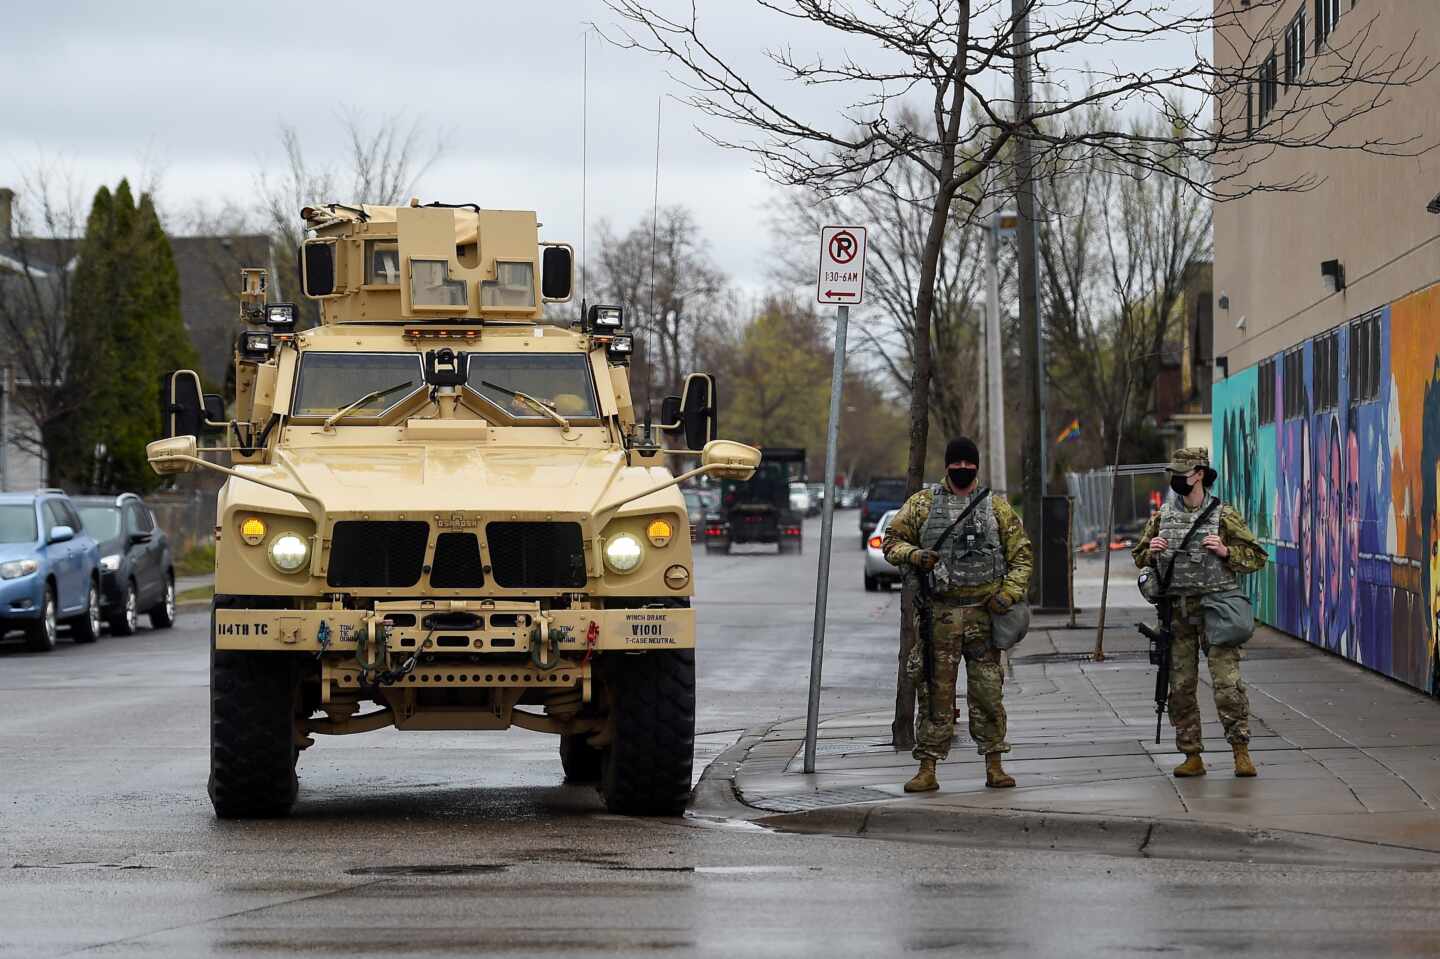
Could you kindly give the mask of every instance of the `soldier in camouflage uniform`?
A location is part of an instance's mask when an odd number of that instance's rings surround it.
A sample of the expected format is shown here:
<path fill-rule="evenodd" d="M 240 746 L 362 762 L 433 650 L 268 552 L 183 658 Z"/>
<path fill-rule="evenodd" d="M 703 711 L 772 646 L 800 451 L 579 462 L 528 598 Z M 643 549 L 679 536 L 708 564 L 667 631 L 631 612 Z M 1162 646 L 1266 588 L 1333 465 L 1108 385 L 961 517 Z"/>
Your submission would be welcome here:
<path fill-rule="evenodd" d="M 1238 576 L 1262 569 L 1268 556 L 1237 510 L 1226 503 L 1213 510 L 1193 536 L 1183 553 L 1178 552 L 1182 541 L 1209 501 L 1209 489 L 1218 474 L 1210 468 L 1208 449 L 1196 447 L 1177 450 L 1169 466 L 1174 496 L 1168 497 L 1161 510 L 1151 517 L 1132 553 L 1137 567 L 1154 566 L 1163 576 L 1173 557 L 1175 562 L 1167 593 L 1172 599 L 1172 658 L 1168 713 L 1176 732 L 1176 748 L 1187 757 L 1174 771 L 1175 777 L 1203 776 L 1201 722 L 1197 698 L 1199 651 L 1206 652 L 1217 709 L 1233 752 L 1235 776 L 1251 777 L 1257 774 L 1248 750 L 1249 732 L 1248 700 L 1240 673 L 1240 646 L 1212 646 L 1206 641 L 1202 596 L 1238 587 Z"/>
<path fill-rule="evenodd" d="M 942 536 L 977 496 L 978 450 L 974 442 L 961 436 L 946 445 L 946 481 L 913 494 L 894 517 L 884 533 L 883 550 L 886 560 L 913 575 L 934 575 L 932 675 L 925 682 L 923 653 L 918 640 L 907 662 L 907 671 L 916 685 L 920 716 L 913 756 L 920 762 L 919 772 L 904 786 L 907 793 L 938 789 L 934 767 L 947 756 L 954 735 L 956 682 L 961 658 L 965 661 L 970 736 L 986 759 L 986 786 L 1011 787 L 1016 783 L 1001 767 L 1002 754 L 1009 751 L 1002 695 L 1003 674 L 999 651 L 990 644 L 991 613 L 1002 613 L 1026 597 L 1033 564 L 1031 544 L 1016 513 L 1004 497 L 986 492 L 975 509 L 936 546 Z"/>

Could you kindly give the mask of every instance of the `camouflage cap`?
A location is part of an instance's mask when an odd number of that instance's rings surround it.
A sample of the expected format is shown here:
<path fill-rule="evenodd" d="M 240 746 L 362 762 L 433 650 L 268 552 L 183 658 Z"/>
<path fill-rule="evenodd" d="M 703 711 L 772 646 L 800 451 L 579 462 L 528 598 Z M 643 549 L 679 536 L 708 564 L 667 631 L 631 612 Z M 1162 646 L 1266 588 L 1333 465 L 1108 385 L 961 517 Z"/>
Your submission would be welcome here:
<path fill-rule="evenodd" d="M 1209 471 L 1210 463 L 1209 449 L 1202 447 L 1178 448 L 1173 454 L 1168 466 L 1170 473 L 1178 475 L 1185 475 L 1198 468 L 1205 468 Z"/>

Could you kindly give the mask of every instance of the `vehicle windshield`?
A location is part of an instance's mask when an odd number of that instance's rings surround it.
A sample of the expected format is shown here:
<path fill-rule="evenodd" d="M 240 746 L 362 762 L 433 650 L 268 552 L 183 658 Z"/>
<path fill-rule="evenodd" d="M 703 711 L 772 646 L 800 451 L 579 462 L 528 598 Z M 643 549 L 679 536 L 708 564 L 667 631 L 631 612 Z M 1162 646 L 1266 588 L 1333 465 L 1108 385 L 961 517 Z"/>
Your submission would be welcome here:
<path fill-rule="evenodd" d="M 583 354 L 491 354 L 471 353 L 468 362 L 468 387 L 515 419 L 549 424 L 554 422 L 513 393 L 529 394 L 565 418 L 594 418 L 599 415 L 588 357 Z"/>
<path fill-rule="evenodd" d="M 80 506 L 79 512 L 86 531 L 96 540 L 101 542 L 114 538 L 120 532 L 120 510 L 113 506 Z"/>
<path fill-rule="evenodd" d="M 34 507 L 28 504 L 2 504 L 0 508 L 0 543 L 22 543 L 35 542 L 38 538 Z"/>
<path fill-rule="evenodd" d="M 900 502 L 906 499 L 906 484 L 904 480 L 880 480 L 871 484 L 867 495 L 868 499 L 884 502 Z"/>
<path fill-rule="evenodd" d="M 296 416 L 330 416 L 370 393 L 410 382 L 413 389 L 402 389 L 370 400 L 351 411 L 346 418 L 376 418 L 396 406 L 425 385 L 420 355 L 416 354 L 306 352 L 302 353 L 292 414 Z"/>

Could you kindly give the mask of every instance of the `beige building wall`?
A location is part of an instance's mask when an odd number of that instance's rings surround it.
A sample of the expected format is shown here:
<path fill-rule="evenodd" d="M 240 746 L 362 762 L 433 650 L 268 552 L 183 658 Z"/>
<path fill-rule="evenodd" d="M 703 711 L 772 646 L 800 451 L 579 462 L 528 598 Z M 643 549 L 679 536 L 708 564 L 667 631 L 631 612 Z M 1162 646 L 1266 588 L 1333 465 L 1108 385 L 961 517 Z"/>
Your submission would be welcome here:
<path fill-rule="evenodd" d="M 1227 358 L 1231 374 L 1324 331 L 1440 281 L 1440 215 L 1428 213 L 1425 206 L 1440 193 L 1440 149 L 1417 157 L 1379 156 L 1354 150 L 1307 148 L 1279 151 L 1257 163 L 1251 176 L 1275 183 L 1313 174 L 1320 182 L 1307 192 L 1259 193 L 1217 205 L 1215 212 L 1215 355 Z M 1408 57 L 1413 63 L 1440 63 L 1440 0 L 1339 0 L 1342 13 L 1325 51 L 1316 52 L 1313 29 L 1315 0 L 1258 1 L 1240 10 L 1238 0 L 1216 0 L 1217 11 L 1233 11 L 1243 29 L 1217 30 L 1216 59 L 1225 68 L 1240 66 L 1234 49 L 1244 49 L 1248 67 L 1257 68 L 1273 42 L 1284 78 L 1283 28 L 1303 8 L 1306 18 L 1306 70 L 1332 75 L 1341 56 L 1333 50 L 1353 48 L 1368 31 L 1363 47 L 1373 57 Z M 1378 139 L 1416 140 L 1402 151 L 1440 142 L 1440 70 L 1419 83 L 1379 93 L 1388 102 L 1351 122 L 1335 137 L 1335 145 L 1352 145 Z M 1330 293 L 1319 271 L 1322 260 L 1340 259 L 1346 273 L 1347 289 Z M 1285 124 L 1299 92 L 1283 86 L 1268 124 Z M 1243 130 L 1244 94 L 1227 100 Z M 1321 118 L 1312 114 L 1300 129 L 1312 129 Z M 1342 100 L 1358 104 L 1361 91 L 1351 91 Z"/>

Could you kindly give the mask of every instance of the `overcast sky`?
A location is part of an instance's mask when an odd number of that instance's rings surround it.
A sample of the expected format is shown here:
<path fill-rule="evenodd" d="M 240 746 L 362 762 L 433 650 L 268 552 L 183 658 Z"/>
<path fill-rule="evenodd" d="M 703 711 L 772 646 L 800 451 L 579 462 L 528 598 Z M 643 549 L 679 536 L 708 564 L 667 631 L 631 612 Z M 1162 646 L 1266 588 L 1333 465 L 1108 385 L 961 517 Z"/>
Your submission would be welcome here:
<path fill-rule="evenodd" d="M 443 157 L 418 185 L 423 199 L 538 210 L 546 239 L 580 242 L 582 45 L 587 21 L 615 22 L 599 0 L 471 0 L 465 3 L 397 2 L 298 3 L 293 0 L 250 0 L 240 3 L 69 0 L 10 7 L 0 30 L 0 82 L 8 93 L 0 135 L 0 186 L 15 186 L 38 164 L 61 165 L 86 195 L 101 183 L 158 178 L 160 200 L 173 225 L 195 204 L 250 206 L 257 173 L 282 168 L 277 133 L 283 123 L 298 127 L 307 153 L 320 163 L 341 159 L 341 116 L 347 109 L 372 122 L 396 113 L 446 134 Z M 693 128 L 703 120 L 668 98 L 662 106 L 659 202 L 691 207 L 720 267 L 751 291 L 767 286 L 772 245 L 766 216 L 777 194 L 746 155 L 713 147 Z M 589 216 L 591 228 L 603 217 L 622 229 L 649 217 L 654 175 L 657 96 L 678 90 L 660 62 L 640 53 L 621 51 L 592 38 L 589 44 Z M 789 22 L 739 0 L 700 0 L 701 12 L 718 48 L 747 68 L 761 68 L 761 46 L 793 41 L 798 51 L 841 52 L 836 35 L 797 31 Z M 806 94 L 787 89 L 784 96 L 816 119 L 838 115 L 847 100 L 843 90 Z M 1182 41 L 1167 54 L 1187 55 Z"/>

